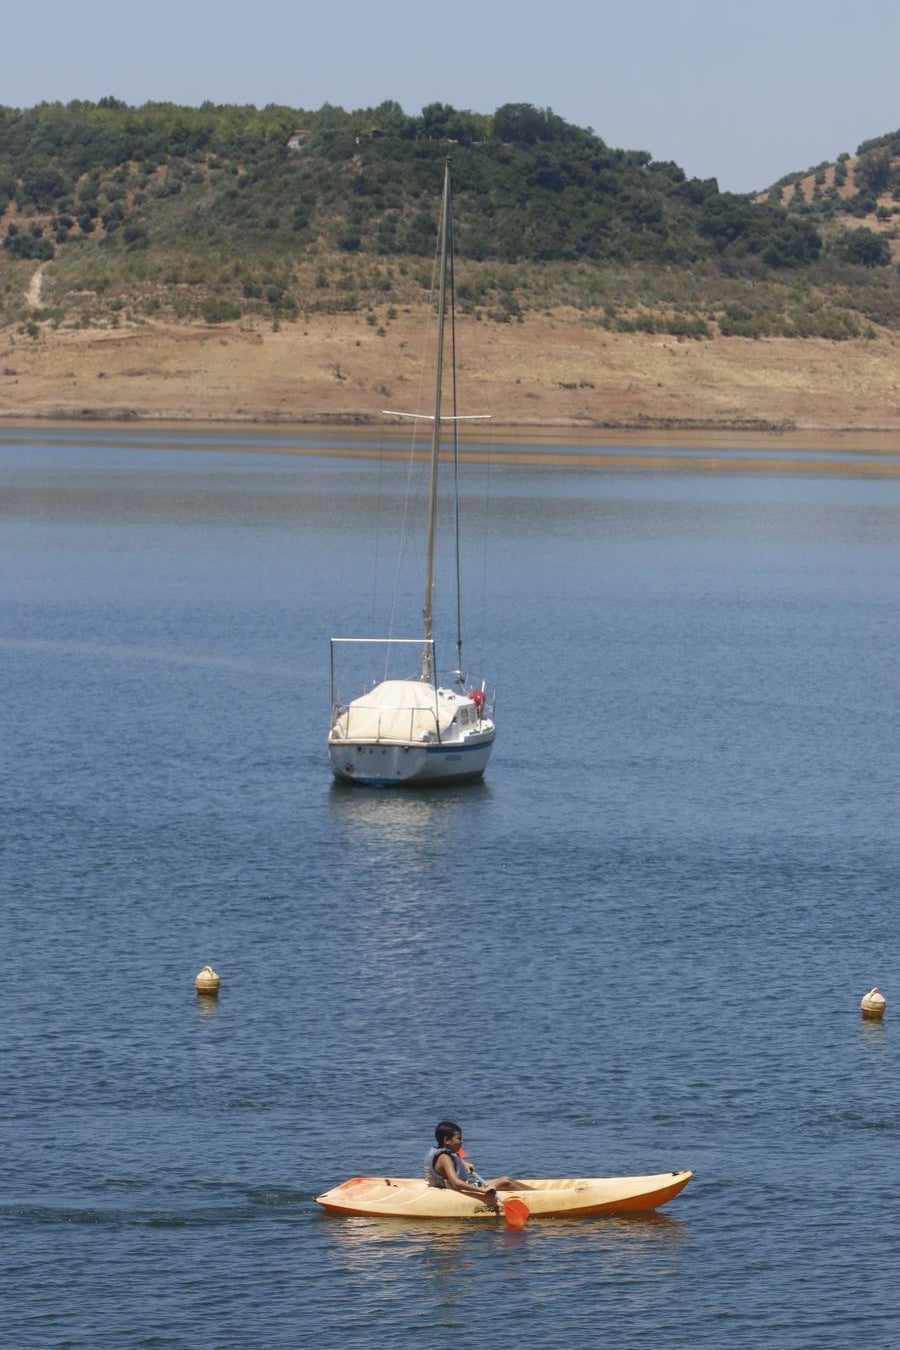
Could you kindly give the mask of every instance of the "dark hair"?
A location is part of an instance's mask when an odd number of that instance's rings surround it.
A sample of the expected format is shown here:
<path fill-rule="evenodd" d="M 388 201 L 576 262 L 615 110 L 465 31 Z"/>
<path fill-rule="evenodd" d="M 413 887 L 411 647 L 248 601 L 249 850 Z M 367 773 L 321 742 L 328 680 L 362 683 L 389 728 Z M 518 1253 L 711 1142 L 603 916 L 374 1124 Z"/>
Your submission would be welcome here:
<path fill-rule="evenodd" d="M 455 1122 L 448 1120 L 441 1120 L 434 1129 L 435 1137 L 438 1145 L 442 1147 L 446 1140 L 458 1133 L 462 1133 L 461 1127 Z"/>

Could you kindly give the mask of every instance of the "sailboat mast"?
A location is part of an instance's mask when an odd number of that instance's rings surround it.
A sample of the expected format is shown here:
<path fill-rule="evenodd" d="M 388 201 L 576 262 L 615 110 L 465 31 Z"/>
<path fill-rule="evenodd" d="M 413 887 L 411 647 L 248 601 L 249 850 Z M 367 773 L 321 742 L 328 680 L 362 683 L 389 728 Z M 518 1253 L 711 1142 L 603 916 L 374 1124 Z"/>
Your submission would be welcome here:
<path fill-rule="evenodd" d="M 450 326 L 453 432 L 454 506 L 456 609 L 456 683 L 463 687 L 462 591 L 461 576 L 459 461 L 460 453 L 457 384 L 456 334 L 455 289 L 454 262 L 455 246 L 453 234 L 453 222 L 451 213 L 449 237 L 449 265 Z"/>
<path fill-rule="evenodd" d="M 435 678 L 433 637 L 433 597 L 438 468 L 441 440 L 441 419 L 442 385 L 450 208 L 449 159 L 445 167 L 440 226 L 436 370 L 434 400 L 425 585 L 423 610 L 424 624 L 424 639 L 422 669 L 422 681 L 433 682 Z"/>

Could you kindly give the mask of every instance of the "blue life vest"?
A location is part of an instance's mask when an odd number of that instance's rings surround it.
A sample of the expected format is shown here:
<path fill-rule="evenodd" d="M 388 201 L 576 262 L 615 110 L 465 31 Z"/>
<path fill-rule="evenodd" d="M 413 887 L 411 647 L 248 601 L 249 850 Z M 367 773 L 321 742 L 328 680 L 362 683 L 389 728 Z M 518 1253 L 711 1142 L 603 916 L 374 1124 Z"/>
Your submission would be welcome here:
<path fill-rule="evenodd" d="M 468 1170 L 460 1157 L 447 1147 L 432 1147 L 426 1154 L 424 1169 L 424 1177 L 429 1186 L 440 1188 L 447 1188 L 447 1184 L 442 1175 L 435 1170 L 434 1164 L 438 1156 L 442 1154 L 449 1156 L 453 1162 L 457 1177 L 461 1180 L 475 1186 L 480 1184 Z"/>

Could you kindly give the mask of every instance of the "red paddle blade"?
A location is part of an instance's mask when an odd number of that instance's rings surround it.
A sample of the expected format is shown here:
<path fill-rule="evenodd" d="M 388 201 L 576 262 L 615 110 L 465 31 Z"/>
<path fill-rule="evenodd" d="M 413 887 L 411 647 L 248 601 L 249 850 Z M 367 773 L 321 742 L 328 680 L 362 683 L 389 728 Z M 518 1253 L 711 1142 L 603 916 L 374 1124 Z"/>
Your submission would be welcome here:
<path fill-rule="evenodd" d="M 502 1201 L 502 1205 L 505 1221 L 508 1228 L 520 1230 L 524 1228 L 530 1215 L 530 1211 L 524 1201 L 516 1197 Z"/>

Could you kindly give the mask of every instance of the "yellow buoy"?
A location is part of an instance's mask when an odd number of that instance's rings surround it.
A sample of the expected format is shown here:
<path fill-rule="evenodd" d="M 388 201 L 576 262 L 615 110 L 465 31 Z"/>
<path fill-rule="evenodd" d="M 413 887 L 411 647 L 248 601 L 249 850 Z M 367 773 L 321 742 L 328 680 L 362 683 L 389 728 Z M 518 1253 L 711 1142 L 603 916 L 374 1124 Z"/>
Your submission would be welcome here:
<path fill-rule="evenodd" d="M 870 991 L 863 996 L 860 1005 L 863 1017 L 874 1019 L 879 1019 L 883 1017 L 886 1009 L 886 999 L 877 987 L 873 987 Z"/>
<path fill-rule="evenodd" d="M 197 975 L 195 981 L 196 990 L 200 994 L 211 996 L 215 996 L 219 993 L 220 980 L 219 975 L 207 964 Z"/>

